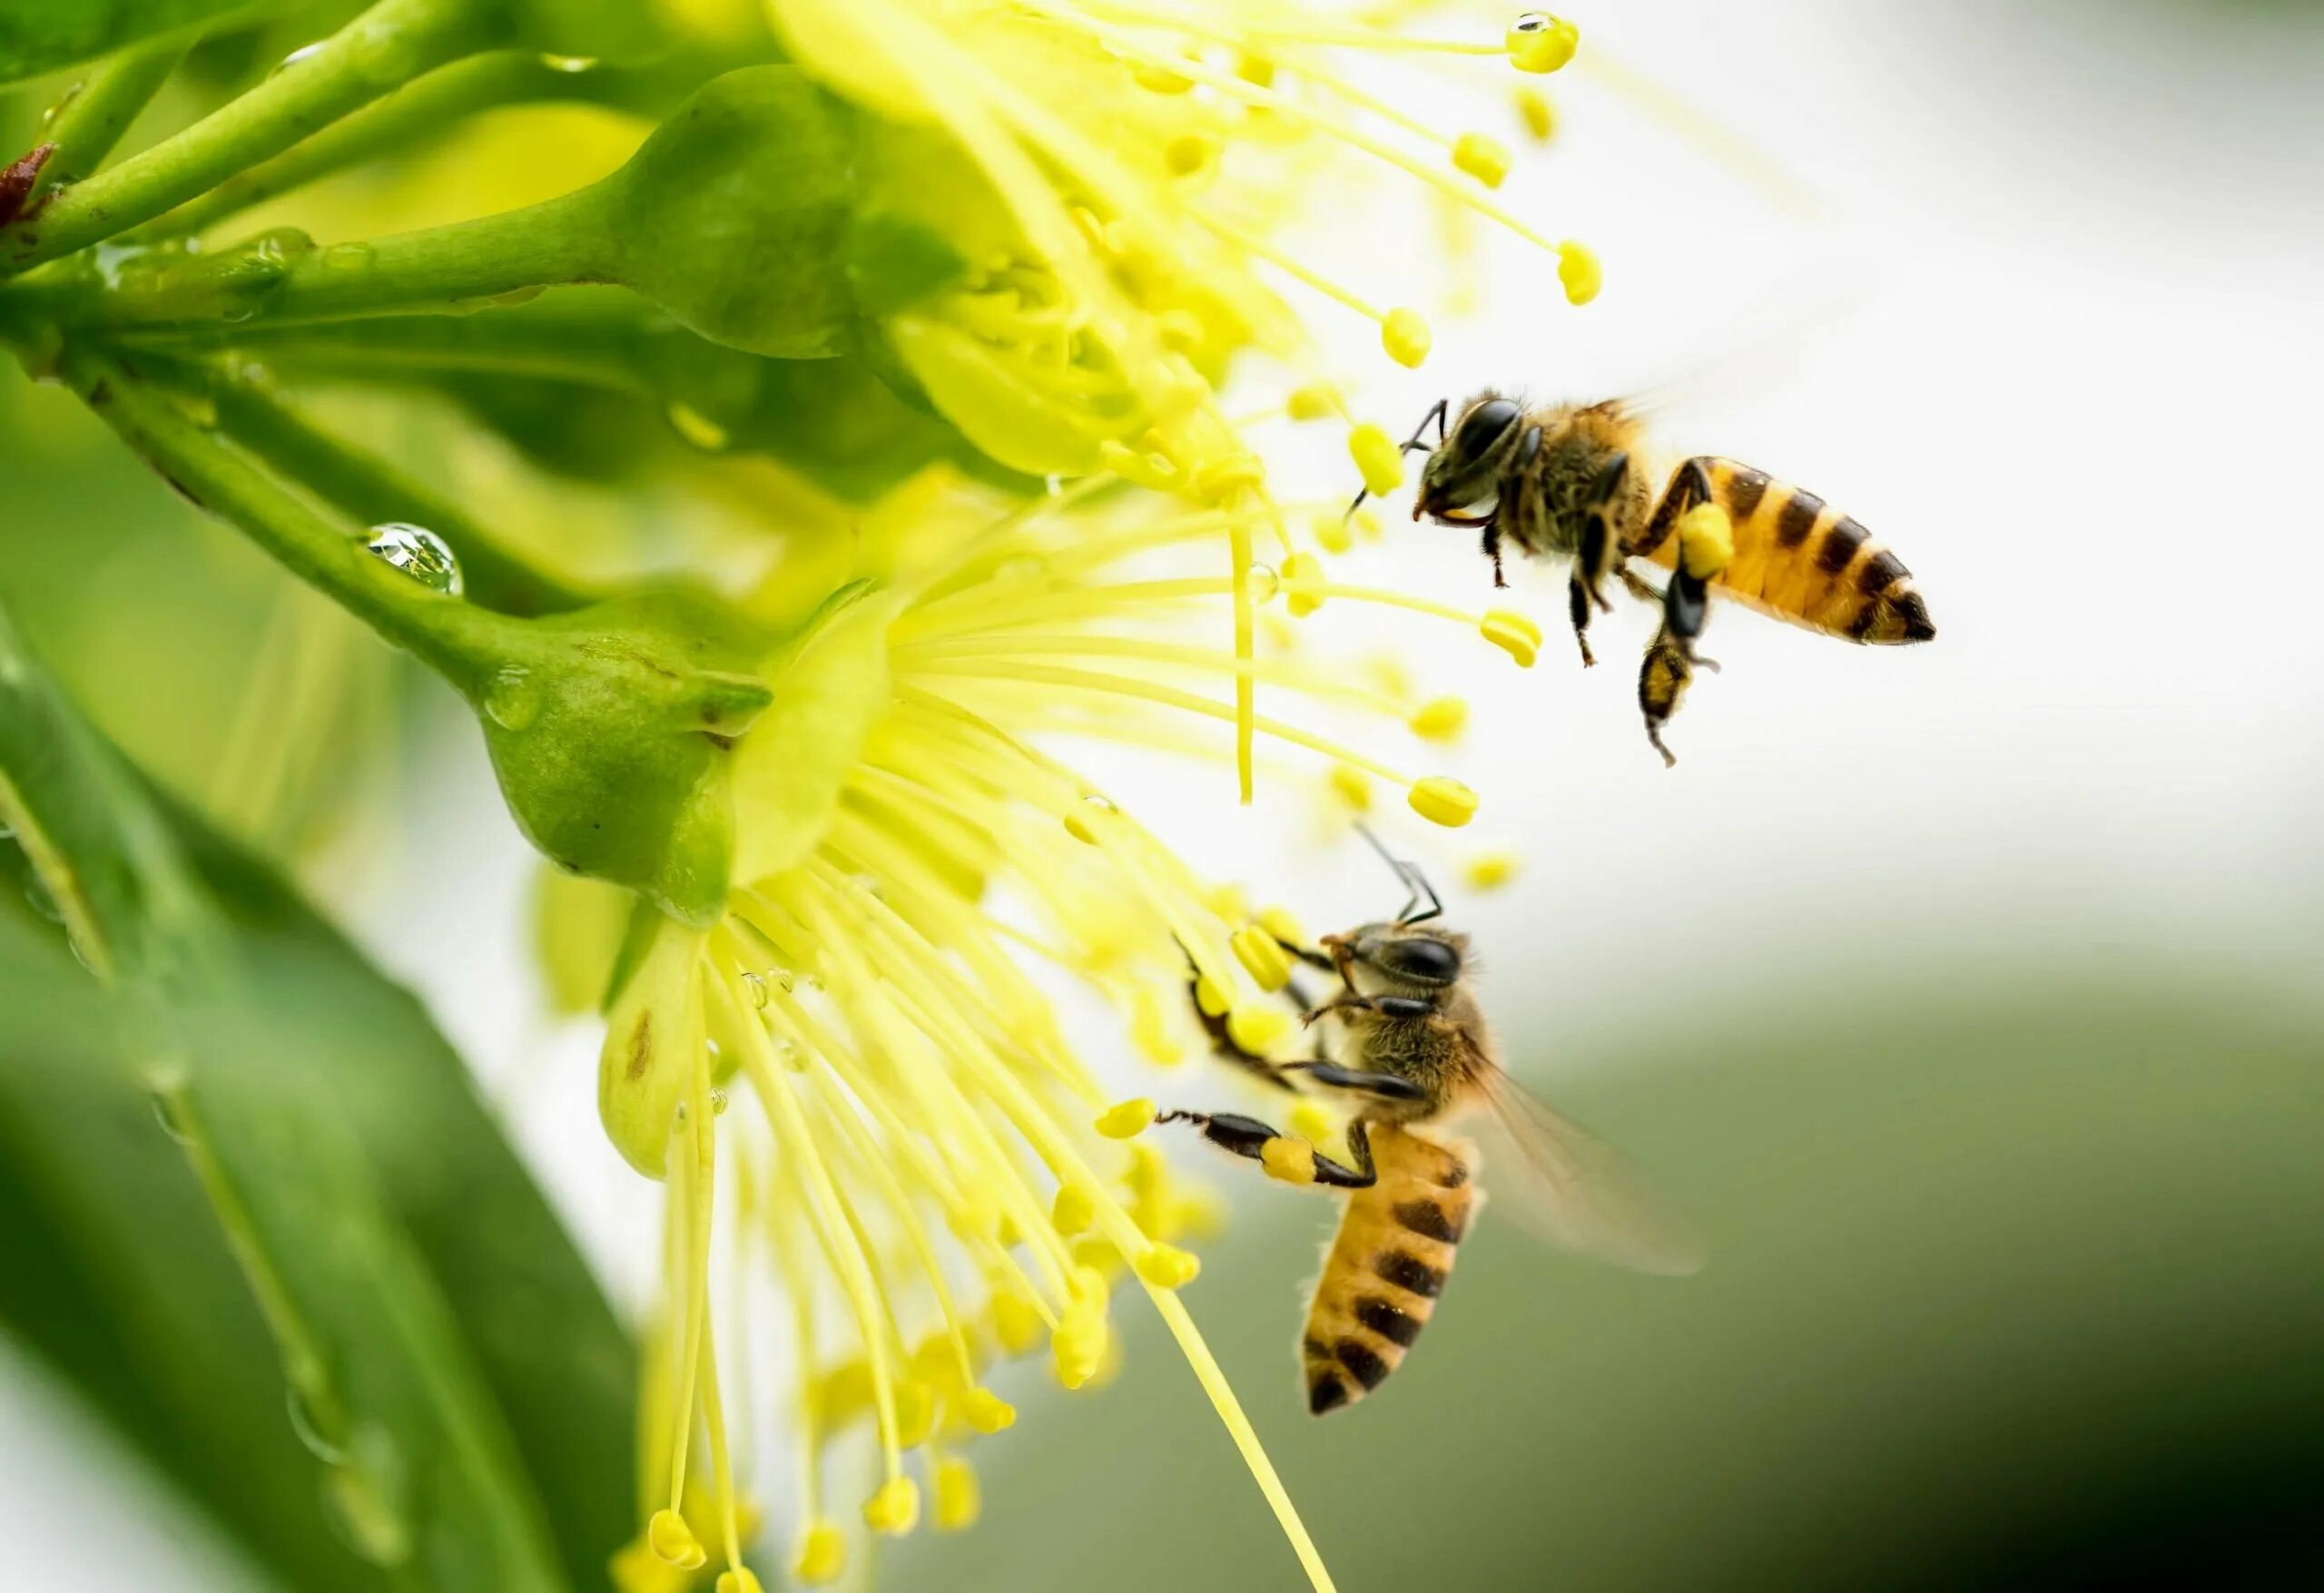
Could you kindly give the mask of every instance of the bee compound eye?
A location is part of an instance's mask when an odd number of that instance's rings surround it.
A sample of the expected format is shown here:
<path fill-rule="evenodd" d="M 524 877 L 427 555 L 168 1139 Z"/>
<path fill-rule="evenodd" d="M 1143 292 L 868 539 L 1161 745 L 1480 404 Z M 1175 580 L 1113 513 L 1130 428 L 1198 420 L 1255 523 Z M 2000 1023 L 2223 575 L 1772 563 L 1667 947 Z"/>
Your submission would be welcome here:
<path fill-rule="evenodd" d="M 1461 964 L 1459 952 L 1448 943 L 1429 938 L 1418 938 L 1396 943 L 1386 959 L 1393 970 L 1424 979 L 1449 982 L 1458 977 Z"/>
<path fill-rule="evenodd" d="M 1520 413 L 1517 404 L 1504 399 L 1492 399 L 1476 406 L 1462 418 L 1455 434 L 1453 447 L 1455 454 L 1465 460 L 1476 459 L 1491 449 L 1517 422 Z"/>

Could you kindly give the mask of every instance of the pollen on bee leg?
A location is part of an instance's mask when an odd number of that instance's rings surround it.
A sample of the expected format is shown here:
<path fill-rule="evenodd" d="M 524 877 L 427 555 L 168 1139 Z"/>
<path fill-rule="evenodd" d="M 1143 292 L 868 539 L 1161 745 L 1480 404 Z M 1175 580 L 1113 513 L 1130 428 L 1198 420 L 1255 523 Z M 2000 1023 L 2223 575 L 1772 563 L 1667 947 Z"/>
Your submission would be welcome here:
<path fill-rule="evenodd" d="M 1686 571 L 1699 580 L 1709 580 L 1724 571 L 1734 556 L 1732 521 L 1725 509 L 1718 504 L 1706 502 L 1694 506 L 1679 518 L 1675 528 Z"/>
<path fill-rule="evenodd" d="M 1264 1171 L 1272 1178 L 1292 1185 L 1312 1185 L 1316 1179 L 1316 1158 L 1313 1145 L 1307 1139 L 1280 1136 L 1265 1142 L 1261 1148 L 1260 1161 Z"/>
<path fill-rule="evenodd" d="M 1428 776 L 1413 783 L 1408 792 L 1408 803 L 1414 811 L 1431 821 L 1448 828 L 1460 828 L 1472 821 L 1480 804 L 1476 793 L 1463 783 L 1444 776 Z"/>
<path fill-rule="evenodd" d="M 1101 1135 L 1112 1139 L 1130 1139 L 1144 1132 L 1153 1122 L 1157 1114 L 1156 1103 L 1148 1097 L 1134 1097 L 1116 1104 L 1095 1118 L 1095 1126 Z"/>

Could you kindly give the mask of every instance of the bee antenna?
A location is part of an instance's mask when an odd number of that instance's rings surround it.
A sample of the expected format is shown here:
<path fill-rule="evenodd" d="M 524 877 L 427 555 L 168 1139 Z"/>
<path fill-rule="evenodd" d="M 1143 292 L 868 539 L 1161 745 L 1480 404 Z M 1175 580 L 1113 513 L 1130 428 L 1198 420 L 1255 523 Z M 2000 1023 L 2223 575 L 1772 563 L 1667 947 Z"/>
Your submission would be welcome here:
<path fill-rule="evenodd" d="M 1447 438 L 1448 398 L 1440 398 L 1419 424 L 1411 437 L 1399 446 L 1400 455 L 1416 450 L 1427 452 L 1443 445 Z M 1347 525 L 1370 495 L 1368 488 L 1359 490 L 1343 516 L 1343 526 Z M 1438 445 L 1429 445 L 1423 439 L 1425 431 L 1433 421 L 1437 427 L 1439 438 Z"/>
<path fill-rule="evenodd" d="M 1443 905 L 1437 893 L 1414 863 L 1393 857 L 1368 825 L 1357 822 L 1355 828 L 1411 892 L 1394 920 L 1400 925 L 1408 927 L 1426 922 L 1442 915 Z M 1424 898 L 1429 906 L 1425 912 L 1414 912 Z"/>

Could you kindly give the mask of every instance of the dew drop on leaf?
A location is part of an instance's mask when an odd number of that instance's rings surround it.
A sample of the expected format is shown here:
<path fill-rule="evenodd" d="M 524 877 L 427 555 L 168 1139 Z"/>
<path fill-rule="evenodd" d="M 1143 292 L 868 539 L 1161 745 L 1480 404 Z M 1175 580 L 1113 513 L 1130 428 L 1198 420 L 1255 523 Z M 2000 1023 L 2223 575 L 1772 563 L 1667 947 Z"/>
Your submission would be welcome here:
<path fill-rule="evenodd" d="M 463 579 L 454 553 L 439 536 L 425 527 L 407 523 L 389 523 L 371 527 L 365 536 L 366 550 L 434 592 L 457 596 L 463 591 Z"/>
<path fill-rule="evenodd" d="M 345 1462 L 345 1452 L 323 1434 L 312 1409 L 310 1396 L 294 1382 L 286 1388 L 287 1410 L 290 1427 L 300 1444 L 318 1459 L 330 1465 L 340 1465 Z"/>
<path fill-rule="evenodd" d="M 37 873 L 27 875 L 24 889 L 26 900 L 36 914 L 53 924 L 63 924 L 64 914 L 46 884 Z"/>
<path fill-rule="evenodd" d="M 1281 583 L 1276 571 L 1270 565 L 1264 564 L 1253 564 L 1246 575 L 1246 587 L 1254 605 L 1265 605 L 1278 594 Z"/>

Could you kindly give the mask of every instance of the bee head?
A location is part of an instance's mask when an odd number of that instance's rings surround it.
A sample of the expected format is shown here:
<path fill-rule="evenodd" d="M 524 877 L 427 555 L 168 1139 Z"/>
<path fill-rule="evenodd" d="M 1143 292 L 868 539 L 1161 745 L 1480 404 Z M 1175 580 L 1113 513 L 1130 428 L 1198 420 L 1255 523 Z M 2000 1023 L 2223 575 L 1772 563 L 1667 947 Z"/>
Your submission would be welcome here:
<path fill-rule="evenodd" d="M 1519 403 L 1488 390 L 1471 400 L 1424 464 L 1414 505 L 1414 518 L 1460 516 L 1469 520 L 1491 512 L 1496 504 L 1502 471 L 1519 443 L 1523 412 Z"/>
<path fill-rule="evenodd" d="M 1393 921 L 1364 925 L 1344 935 L 1324 938 L 1325 948 L 1344 955 L 1352 972 L 1373 976 L 1356 982 L 1368 994 L 1394 993 L 1397 988 L 1442 989 L 1460 980 L 1466 963 L 1468 937 L 1434 925 L 1415 925 Z"/>

